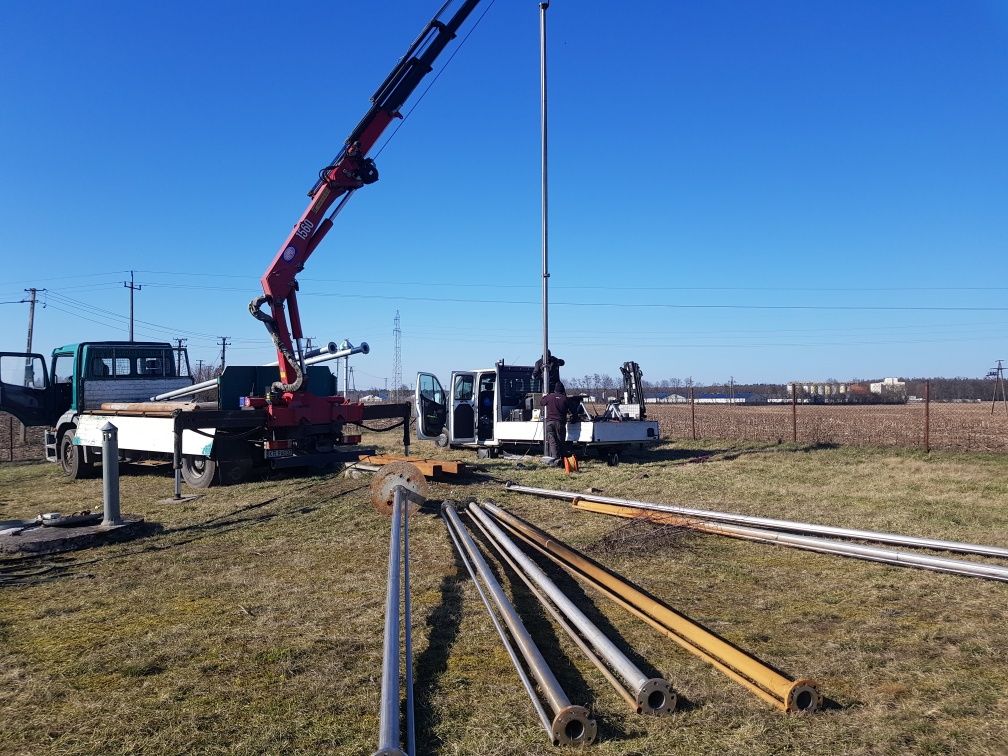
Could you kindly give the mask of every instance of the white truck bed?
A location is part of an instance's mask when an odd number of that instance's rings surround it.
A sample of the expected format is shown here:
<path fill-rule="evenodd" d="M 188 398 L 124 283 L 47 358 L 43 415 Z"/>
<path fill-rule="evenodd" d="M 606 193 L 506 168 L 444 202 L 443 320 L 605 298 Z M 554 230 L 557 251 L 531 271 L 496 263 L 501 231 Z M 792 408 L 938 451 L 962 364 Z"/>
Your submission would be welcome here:
<path fill-rule="evenodd" d="M 657 421 L 648 421 L 631 420 L 627 421 L 571 422 L 567 424 L 567 442 L 586 445 L 608 445 L 632 443 L 656 443 L 660 440 L 659 425 Z M 539 421 L 497 421 L 495 425 L 495 438 L 484 443 L 485 445 L 531 442 L 543 442 L 543 423 Z M 475 443 L 465 445 L 479 446 Z"/>

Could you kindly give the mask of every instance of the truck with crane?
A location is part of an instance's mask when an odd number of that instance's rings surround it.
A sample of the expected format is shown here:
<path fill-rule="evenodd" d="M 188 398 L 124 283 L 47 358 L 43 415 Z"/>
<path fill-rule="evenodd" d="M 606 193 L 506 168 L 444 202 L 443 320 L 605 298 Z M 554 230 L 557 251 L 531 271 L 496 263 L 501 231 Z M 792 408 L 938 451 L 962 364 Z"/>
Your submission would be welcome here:
<path fill-rule="evenodd" d="M 414 395 L 418 438 L 431 440 L 443 447 L 476 449 L 481 456 L 496 456 L 503 451 L 526 453 L 544 447 L 544 422 L 540 415 L 539 400 L 542 395 L 542 378 L 532 366 L 507 365 L 501 359 L 493 368 L 451 371 L 448 392 L 434 373 L 418 372 Z M 567 424 L 567 444 L 580 456 L 596 456 L 615 466 L 626 451 L 653 445 L 660 441 L 660 423 L 646 418 L 640 367 L 634 362 L 627 362 L 620 368 L 624 379 L 622 396 L 609 399 L 603 412 L 593 414 L 585 405 L 586 396 L 572 394 L 567 401 L 571 419 Z"/>
<path fill-rule="evenodd" d="M 346 139 L 338 155 L 323 167 L 308 194 L 310 202 L 279 248 L 261 279 L 262 293 L 249 303 L 250 314 L 264 325 L 278 354 L 276 366 L 227 367 L 216 382 L 216 402 L 176 401 L 204 390 L 169 368 L 171 345 L 122 342 L 90 342 L 57 349 L 49 371 L 41 354 L 3 353 L 9 365 L 20 361 L 21 371 L 0 381 L 0 410 L 8 411 L 25 424 L 47 426 L 47 458 L 58 459 L 71 477 L 85 477 L 100 454 L 100 426 L 110 421 L 119 428 L 120 449 L 126 453 L 171 455 L 176 472 L 176 494 L 183 480 L 196 487 L 238 480 L 253 466 L 328 466 L 359 458 L 360 434 L 352 431 L 374 420 L 396 420 L 403 429 L 404 450 L 409 453 L 410 404 L 364 405 L 337 394 L 330 370 L 309 364 L 297 299 L 297 277 L 356 191 L 379 180 L 374 159 L 368 156 L 390 124 L 402 117 L 400 111 L 480 0 L 465 0 L 444 19 L 449 2 L 431 19 L 375 92 L 368 110 Z M 161 371 L 159 387 L 174 389 L 158 392 L 146 371 L 147 360 L 156 361 Z M 109 386 L 130 387 L 109 401 L 95 385 L 110 378 Z M 111 376 L 95 374 L 97 354 L 109 353 Z M 54 371 L 64 358 L 74 365 L 68 386 Z M 162 355 L 146 357 L 145 350 Z"/>

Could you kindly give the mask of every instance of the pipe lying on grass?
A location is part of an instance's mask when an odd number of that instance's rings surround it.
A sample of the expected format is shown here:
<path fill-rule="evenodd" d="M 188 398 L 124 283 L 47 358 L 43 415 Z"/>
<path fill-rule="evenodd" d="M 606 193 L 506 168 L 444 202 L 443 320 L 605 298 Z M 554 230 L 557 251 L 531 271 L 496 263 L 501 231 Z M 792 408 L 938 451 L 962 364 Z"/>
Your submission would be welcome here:
<path fill-rule="evenodd" d="M 479 504 L 469 504 L 468 512 L 485 530 L 494 543 L 507 553 L 520 567 L 523 572 L 544 592 L 559 610 L 618 676 L 634 700 L 637 713 L 659 716 L 668 715 L 674 711 L 678 698 L 664 678 L 650 678 L 635 665 L 556 585 L 500 528 L 483 510 Z"/>
<path fill-rule="evenodd" d="M 828 539 L 797 535 L 769 530 L 730 525 L 684 517 L 655 510 L 626 506 L 619 506 L 577 499 L 572 506 L 582 510 L 692 529 L 697 531 L 753 541 L 775 544 L 803 550 L 839 555 L 900 566 L 920 568 L 966 576 L 1008 581 L 1008 568 L 968 561 L 921 555 L 908 552 L 854 544 Z"/>
<path fill-rule="evenodd" d="M 729 513 L 589 494 L 585 494 L 517 485 L 509 482 L 504 485 L 506 489 L 517 492 L 572 501 L 581 500 L 663 512 L 710 521 L 806 534 L 863 540 L 898 545 L 1004 558 L 1008 558 L 1008 548 L 1004 547 L 916 537 L 876 531 L 843 528 L 802 522 Z"/>
<path fill-rule="evenodd" d="M 816 682 L 806 679 L 792 680 L 770 666 L 721 638 L 585 555 L 559 541 L 535 526 L 490 502 L 483 502 L 483 508 L 515 535 L 547 556 L 574 576 L 622 606 L 639 618 L 775 707 L 788 712 L 810 712 L 820 708 L 822 700 Z"/>
<path fill-rule="evenodd" d="M 379 743 L 375 756 L 407 756 L 400 746 L 399 718 L 400 636 L 400 594 L 402 580 L 400 572 L 403 560 L 402 540 L 405 505 L 402 486 L 394 490 L 391 523 L 387 595 L 386 599 L 380 710 L 379 708 Z M 411 713 L 413 703 L 412 674 L 407 672 L 407 708 Z M 407 738 L 409 754 L 413 753 L 412 717 L 409 716 Z M 411 664 L 410 634 L 407 627 L 406 646 L 406 664 Z M 407 582 L 404 589 L 407 622 L 409 617 L 409 587 Z M 406 556 L 408 560 L 408 544 Z"/>
<path fill-rule="evenodd" d="M 554 745 L 586 745 L 594 742 L 597 726 L 586 708 L 572 704 L 497 581 L 475 543 L 463 525 L 452 503 L 446 501 L 442 508 L 442 515 L 449 533 L 461 558 L 516 669 L 547 734 Z M 509 632 L 552 712 L 552 718 L 545 710 L 519 659 L 515 649 L 500 623 L 497 612 L 507 626 Z M 477 573 L 490 594 L 489 599 L 476 577 Z M 494 603 L 497 613 L 491 608 L 490 599 Z"/>

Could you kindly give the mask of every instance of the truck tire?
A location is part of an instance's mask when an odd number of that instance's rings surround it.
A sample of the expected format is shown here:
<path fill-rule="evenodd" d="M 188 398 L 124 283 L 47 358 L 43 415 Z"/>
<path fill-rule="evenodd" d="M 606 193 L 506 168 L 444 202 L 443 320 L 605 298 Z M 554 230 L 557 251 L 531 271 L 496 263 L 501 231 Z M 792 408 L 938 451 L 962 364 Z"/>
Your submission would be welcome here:
<path fill-rule="evenodd" d="M 201 489 L 209 488 L 214 483 L 217 476 L 217 462 L 205 456 L 183 455 L 181 472 L 183 480 L 192 488 Z"/>
<path fill-rule="evenodd" d="M 72 479 L 79 480 L 92 477 L 94 473 L 94 467 L 84 459 L 84 449 L 80 446 L 74 445 L 75 429 L 69 429 L 62 435 L 59 447 L 59 459 L 61 468 L 66 475 Z"/>

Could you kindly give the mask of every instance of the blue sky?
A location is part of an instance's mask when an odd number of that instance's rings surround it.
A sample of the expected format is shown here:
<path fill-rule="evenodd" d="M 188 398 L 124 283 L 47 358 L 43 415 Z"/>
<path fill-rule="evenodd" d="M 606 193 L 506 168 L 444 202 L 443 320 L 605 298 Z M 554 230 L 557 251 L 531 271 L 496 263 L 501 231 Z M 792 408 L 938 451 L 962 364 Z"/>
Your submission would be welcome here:
<path fill-rule="evenodd" d="M 691 376 L 702 382 L 983 374 L 1006 350 L 1008 318 L 1008 4 L 1001 2 L 771 3 L 555 2 L 550 7 L 551 343 L 575 375 L 609 372 L 633 358 L 651 379 Z M 246 312 L 261 275 L 308 201 L 304 193 L 367 108 L 369 97 L 436 8 L 418 1 L 357 4 L 191 3 L 7 3 L 0 36 L 0 241 L 0 302 L 19 299 L 25 286 L 46 287 L 48 306 L 36 313 L 35 351 L 76 340 L 125 337 L 128 302 L 124 271 L 137 270 L 138 337 L 188 337 L 192 359 L 214 360 L 216 335 L 230 335 L 229 362 L 262 363 L 274 358 L 266 333 Z M 356 363 L 356 383 L 381 386 L 392 374 L 394 313 L 402 313 L 404 374 L 491 365 L 496 359 L 529 364 L 540 348 L 538 5 L 532 0 L 496 1 L 378 159 L 381 181 L 356 194 L 300 277 L 305 330 L 319 340 L 368 340 L 374 351 Z M 27 306 L 4 303 L 2 350 L 23 351 Z"/>

